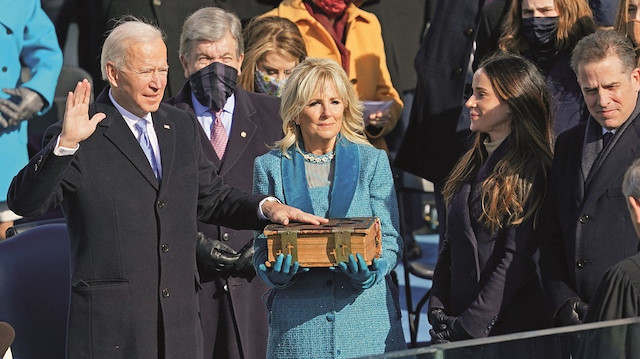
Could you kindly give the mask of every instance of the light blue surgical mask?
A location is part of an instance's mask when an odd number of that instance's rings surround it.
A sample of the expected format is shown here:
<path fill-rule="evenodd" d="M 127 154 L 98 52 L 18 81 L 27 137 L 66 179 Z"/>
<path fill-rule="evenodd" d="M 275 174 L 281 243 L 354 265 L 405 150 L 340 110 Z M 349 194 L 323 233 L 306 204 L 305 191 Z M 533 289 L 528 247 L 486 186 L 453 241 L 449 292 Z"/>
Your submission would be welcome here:
<path fill-rule="evenodd" d="M 270 95 L 279 97 L 281 96 L 287 79 L 286 78 L 281 80 L 275 78 L 261 71 L 256 67 L 255 72 L 255 83 L 256 91 L 262 93 Z"/>

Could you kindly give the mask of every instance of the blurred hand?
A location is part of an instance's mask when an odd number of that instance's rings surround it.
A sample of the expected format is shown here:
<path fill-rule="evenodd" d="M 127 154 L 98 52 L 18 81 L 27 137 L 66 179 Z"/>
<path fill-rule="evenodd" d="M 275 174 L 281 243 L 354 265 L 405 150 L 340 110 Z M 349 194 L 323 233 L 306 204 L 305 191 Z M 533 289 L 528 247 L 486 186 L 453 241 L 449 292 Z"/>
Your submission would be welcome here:
<path fill-rule="evenodd" d="M 262 213 L 272 222 L 287 225 L 292 221 L 307 223 L 317 225 L 328 222 L 328 219 L 310 214 L 302 211 L 299 209 L 274 201 L 265 201 L 262 205 Z"/>
<path fill-rule="evenodd" d="M 586 315 L 589 306 L 578 298 L 574 297 L 568 299 L 565 303 L 558 311 L 556 315 L 556 320 L 560 326 L 564 326 L 580 324 L 582 323 Z"/>
<path fill-rule="evenodd" d="M 383 128 L 387 123 L 390 119 L 390 115 L 388 111 L 385 113 L 378 111 L 378 112 L 371 114 L 367 120 L 366 124 L 375 127 L 379 128 Z"/>
<path fill-rule="evenodd" d="M 17 126 L 21 121 L 30 119 L 44 107 L 44 99 L 36 92 L 28 88 L 22 87 L 11 89 L 6 88 L 2 91 L 12 96 L 8 99 L 0 99 L 0 126 L 5 128 Z"/>
<path fill-rule="evenodd" d="M 102 113 L 97 113 L 89 119 L 88 111 L 90 99 L 91 87 L 89 81 L 85 79 L 76 85 L 74 92 L 68 92 L 63 123 L 59 146 L 69 148 L 75 148 L 82 141 L 86 139 L 93 134 L 98 123 L 104 119 L 106 115 Z"/>
<path fill-rule="evenodd" d="M 283 285 L 289 283 L 298 272 L 305 272 L 309 270 L 309 268 L 301 268 L 296 260 L 292 265 L 292 255 L 287 253 L 286 258 L 283 254 L 279 254 L 274 265 L 268 269 L 264 264 L 259 264 L 258 270 L 265 273 L 269 280 L 274 284 Z"/>
<path fill-rule="evenodd" d="M 198 231 L 197 238 L 196 257 L 200 266 L 210 272 L 223 273 L 231 271 L 241 256 L 233 249 L 221 241 L 207 237 L 202 233 Z"/>

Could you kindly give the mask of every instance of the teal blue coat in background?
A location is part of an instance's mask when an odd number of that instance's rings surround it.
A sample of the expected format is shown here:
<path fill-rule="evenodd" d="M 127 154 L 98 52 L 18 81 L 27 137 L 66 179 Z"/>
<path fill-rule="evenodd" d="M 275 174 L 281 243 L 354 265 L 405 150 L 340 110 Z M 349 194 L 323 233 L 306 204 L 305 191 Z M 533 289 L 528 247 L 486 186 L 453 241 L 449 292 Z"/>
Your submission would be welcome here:
<path fill-rule="evenodd" d="M 42 9 L 39 0 L 22 0 L 18 1 L 0 0 L 0 49 L 0 89 L 8 88 L 25 87 L 35 91 L 41 95 L 45 101 L 45 105 L 40 114 L 46 112 L 51 106 L 59 74 L 62 66 L 63 58 L 58 42 L 54 26 Z M 27 139 L 27 121 L 23 121 L 19 126 L 6 129 L 0 127 L 0 202 L 5 202 L 8 188 L 12 179 L 28 163 Z M 31 79 L 21 84 L 21 62 L 31 70 Z M 7 94 L 0 91 L 0 98 L 9 98 Z"/>
<path fill-rule="evenodd" d="M 371 146 L 351 143 L 341 138 L 336 146 L 335 175 L 331 187 L 308 188 L 302 156 L 294 149 L 288 150 L 293 159 L 287 159 L 278 149 L 256 158 L 254 168 L 254 193 L 272 194 L 284 203 L 318 215 L 331 218 L 354 217 L 379 217 L 381 221 L 382 239 L 382 256 L 388 264 L 383 276 L 377 277 L 375 283 L 368 289 L 356 288 L 345 274 L 324 268 L 311 268 L 309 272 L 299 274 L 286 287 L 278 286 L 261 276 L 273 288 L 265 299 L 269 314 L 269 332 L 267 358 L 348 358 L 406 349 L 401 320 L 397 289 L 388 276 L 402 256 L 403 243 L 398 231 L 398 210 L 391 171 L 386 153 Z M 267 261 L 266 238 L 261 235 L 256 240 L 254 262 L 256 266 Z"/>

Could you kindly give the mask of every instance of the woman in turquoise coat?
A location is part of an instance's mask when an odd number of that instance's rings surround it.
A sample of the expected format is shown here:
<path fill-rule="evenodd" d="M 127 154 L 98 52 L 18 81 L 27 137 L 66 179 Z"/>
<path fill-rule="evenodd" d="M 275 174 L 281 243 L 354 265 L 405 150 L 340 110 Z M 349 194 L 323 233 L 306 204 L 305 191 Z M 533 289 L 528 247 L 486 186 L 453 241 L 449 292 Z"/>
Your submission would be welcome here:
<path fill-rule="evenodd" d="M 297 262 L 291 263 L 291 256 L 279 256 L 273 267 L 266 267 L 267 256 L 266 239 L 262 234 L 255 241 L 254 264 L 259 275 L 272 288 L 265 300 L 269 313 L 268 358 L 348 358 L 382 353 L 406 348 L 402 327 L 397 289 L 388 275 L 401 259 L 403 244 L 398 231 L 398 212 L 391 171 L 386 153 L 371 146 L 363 133 L 362 106 L 344 71 L 332 60 L 308 58 L 295 68 L 282 95 L 281 114 L 285 136 L 275 144 L 275 149 L 254 161 L 254 192 L 273 195 L 283 202 L 318 215 L 331 218 L 354 217 L 380 217 L 382 234 L 382 255 L 369 266 L 353 257 L 334 268 L 300 268 Z"/>

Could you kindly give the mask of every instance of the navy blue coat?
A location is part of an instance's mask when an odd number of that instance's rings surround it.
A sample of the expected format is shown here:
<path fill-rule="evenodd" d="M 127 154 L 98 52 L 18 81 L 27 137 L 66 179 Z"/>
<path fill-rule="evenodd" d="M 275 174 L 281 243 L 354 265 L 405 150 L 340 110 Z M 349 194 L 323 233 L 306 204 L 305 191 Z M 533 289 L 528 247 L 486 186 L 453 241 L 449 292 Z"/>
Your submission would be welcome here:
<path fill-rule="evenodd" d="M 434 275 L 429 308 L 443 308 L 448 315 L 457 316 L 465 330 L 474 338 L 490 336 L 544 328 L 550 324 L 546 311 L 541 283 L 536 271 L 534 254 L 538 249 L 538 242 L 534 234 L 532 216 L 516 227 L 509 226 L 492 233 L 478 222 L 482 210 L 480 199 L 482 182 L 490 175 L 497 163 L 509 149 L 508 138 L 487 160 L 478 172 L 474 181 L 464 184 L 451 200 L 447 214 L 446 235 L 439 254 Z M 542 192 L 543 183 L 539 179 L 532 184 L 538 193 Z"/>
<path fill-rule="evenodd" d="M 417 175 L 437 184 L 444 180 L 457 161 L 469 146 L 467 141 L 470 131 L 466 128 L 457 130 L 458 120 L 463 109 L 465 85 L 467 78 L 467 72 L 484 0 L 473 1 L 463 0 L 437 1 L 433 19 L 416 57 L 415 66 L 418 76 L 418 80 L 409 124 L 394 163 L 398 168 Z"/>
<path fill-rule="evenodd" d="M 549 298 L 551 309 L 554 314 L 570 297 L 577 297 L 586 302 L 590 302 L 601 278 L 607 269 L 623 259 L 637 253 L 638 241 L 632 222 L 629 218 L 626 201 L 621 189 L 624 173 L 633 160 L 640 156 L 640 122 L 637 115 L 632 121 L 627 129 L 613 139 L 614 143 L 603 164 L 593 176 L 589 188 L 585 190 L 585 181 L 581 167 L 583 146 L 586 128 L 593 118 L 561 134 L 557 139 L 545 207 L 545 220 L 542 228 L 540 266 L 545 291 Z"/>
<path fill-rule="evenodd" d="M 226 274 L 211 273 L 199 267 L 202 289 L 199 293 L 204 342 L 205 358 L 220 356 L 227 358 L 260 358 L 266 355 L 268 329 L 266 308 L 261 300 L 263 294 L 270 288 L 253 274 L 234 273 Z M 235 106 L 231 130 L 223 162 L 218 158 L 208 138 L 200 126 L 199 136 L 205 156 L 218 168 L 218 174 L 228 183 L 232 183 L 235 187 L 248 192 L 252 191 L 253 165 L 255 158 L 270 150 L 267 146 L 282 138 L 282 122 L 279 116 L 280 98 L 246 91 L 238 87 L 235 91 Z M 238 252 L 247 245 L 252 245 L 254 232 L 249 230 L 236 230 L 228 227 L 198 222 L 198 229 L 209 237 L 223 241 Z M 190 86 L 188 81 L 174 98 L 170 99 L 166 102 L 194 114 Z"/>

